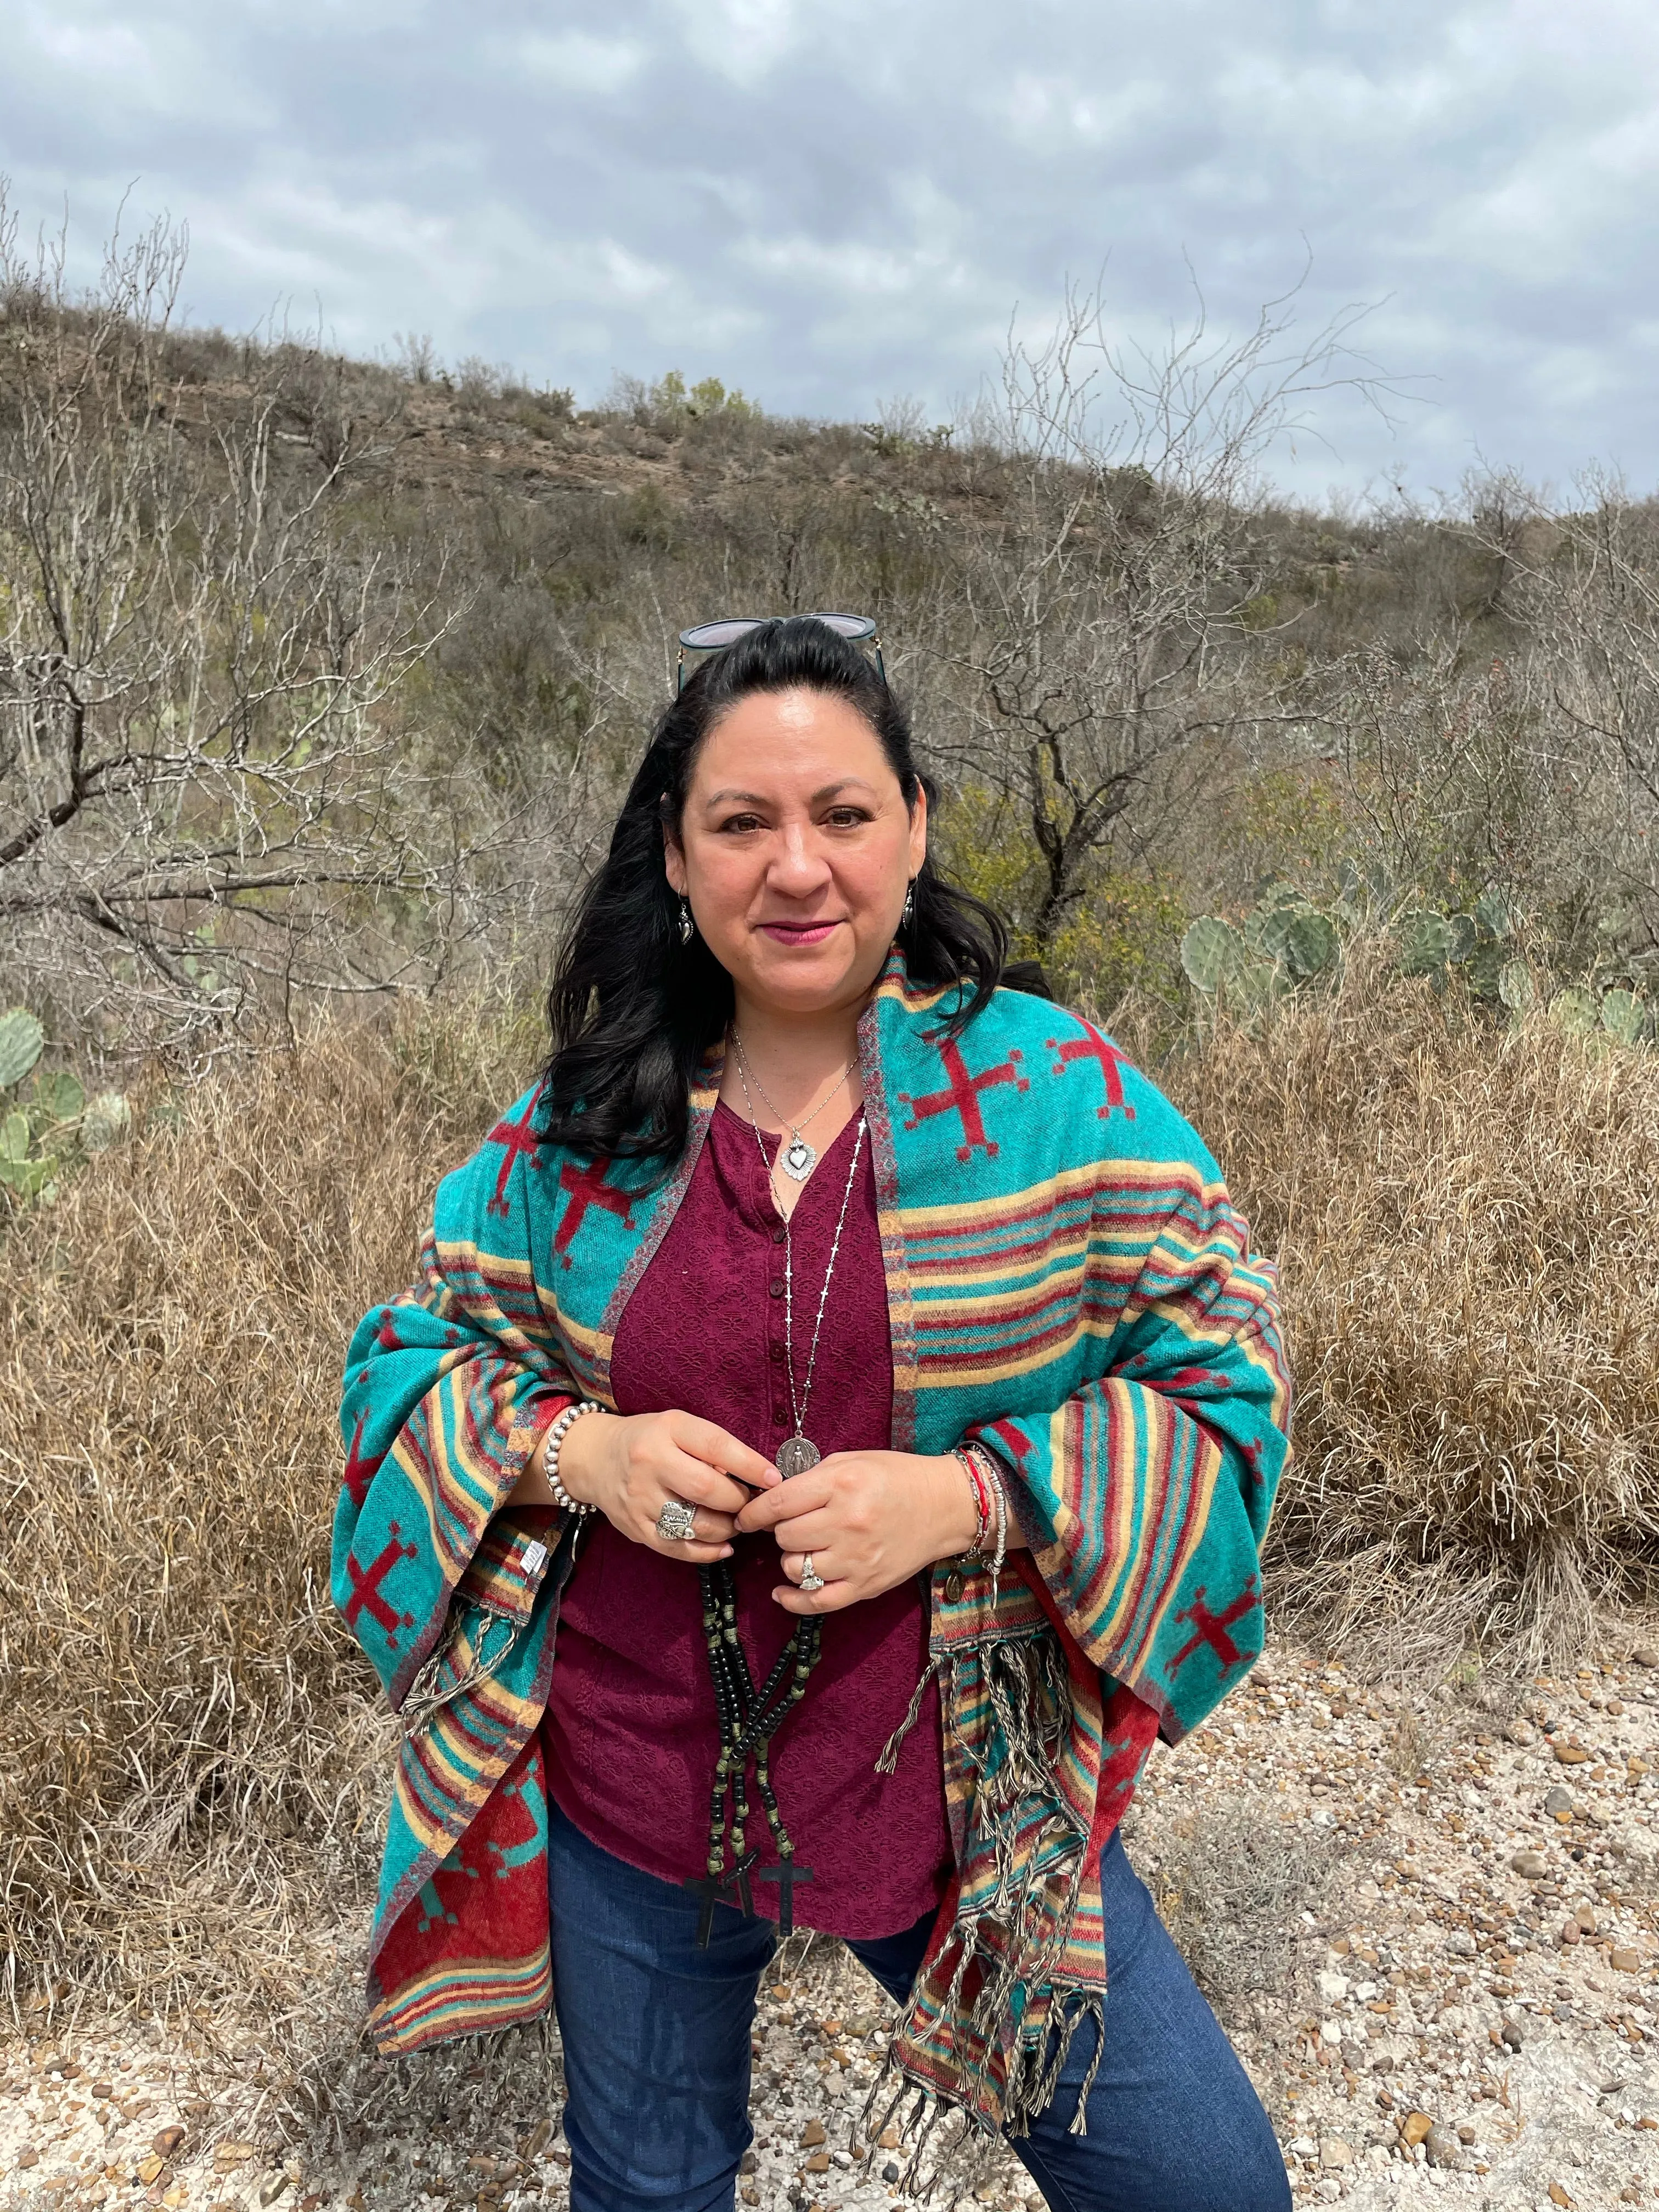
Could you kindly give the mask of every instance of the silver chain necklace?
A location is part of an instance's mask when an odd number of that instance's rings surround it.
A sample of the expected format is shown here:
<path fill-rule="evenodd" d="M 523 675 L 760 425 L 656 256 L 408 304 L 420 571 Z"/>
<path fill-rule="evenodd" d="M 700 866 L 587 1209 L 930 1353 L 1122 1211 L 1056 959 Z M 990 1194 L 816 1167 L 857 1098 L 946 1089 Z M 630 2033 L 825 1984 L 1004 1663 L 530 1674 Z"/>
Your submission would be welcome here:
<path fill-rule="evenodd" d="M 785 1251 L 786 1364 L 794 1432 L 780 1446 L 774 1462 L 786 1479 L 817 1466 L 822 1455 L 816 1445 L 803 1434 L 805 1412 L 810 1401 L 821 1328 L 860 1160 L 866 1123 L 860 1111 L 848 1177 L 836 1221 L 832 1246 L 818 1301 L 804 1383 L 798 1396 L 793 1344 L 793 1255 L 792 1216 L 777 1208 L 783 1218 Z M 769 1192 L 776 1207 L 776 1192 L 740 1053 L 738 1069 Z"/>
<path fill-rule="evenodd" d="M 804 1182 L 813 1170 L 820 1154 L 800 1133 L 828 1105 L 846 1082 L 856 1061 L 850 1060 L 825 1097 L 799 1124 L 791 1121 L 771 1100 L 757 1074 L 747 1062 L 739 1036 L 733 1030 L 732 1037 L 740 1077 L 747 1099 L 749 1079 L 753 1079 L 755 1089 L 773 1114 L 789 1131 L 789 1143 L 780 1146 L 779 1163 L 795 1182 Z"/>

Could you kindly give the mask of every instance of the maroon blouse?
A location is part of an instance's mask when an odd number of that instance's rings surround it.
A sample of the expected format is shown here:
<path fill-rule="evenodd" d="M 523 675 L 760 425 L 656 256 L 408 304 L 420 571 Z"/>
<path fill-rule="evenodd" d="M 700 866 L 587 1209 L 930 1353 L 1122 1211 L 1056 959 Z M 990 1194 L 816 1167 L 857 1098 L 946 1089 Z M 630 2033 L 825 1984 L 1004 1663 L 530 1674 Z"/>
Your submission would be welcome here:
<path fill-rule="evenodd" d="M 718 1732 L 695 1568 L 630 1542 L 596 1516 L 562 1605 L 544 1741 L 550 1794 L 589 1839 L 634 1866 L 674 1882 L 703 1875 Z M 890 1778 L 875 1772 L 876 1758 L 903 1717 L 926 1662 L 928 1618 L 920 1580 L 823 1619 L 822 1656 L 804 1698 L 774 1739 L 769 1771 L 798 1864 L 814 1873 L 793 1899 L 796 1921 L 840 1935 L 872 1938 L 906 1929 L 941 1900 L 952 1863 L 944 1795 L 938 1695 L 932 1683 Z M 678 1214 L 623 1310 L 612 1352 L 611 1390 L 623 1414 L 681 1408 L 716 1422 L 770 1456 L 793 1429 L 785 1364 L 782 1235 L 751 1127 L 720 1104 Z M 890 1447 L 893 1367 L 870 1143 L 866 1133 L 824 1316 L 804 1430 L 822 1452 Z M 821 1158 L 793 1216 L 796 1389 L 804 1382 L 812 1325 L 860 1123 L 856 1116 Z M 738 1622 L 754 1679 L 763 1680 L 794 1623 L 769 1594 L 781 1581 L 776 1537 L 768 1532 L 736 1540 Z M 764 1867 L 777 1858 L 753 1788 L 749 1840 Z M 777 1884 L 755 1884 L 756 1909 L 777 1916 Z"/>

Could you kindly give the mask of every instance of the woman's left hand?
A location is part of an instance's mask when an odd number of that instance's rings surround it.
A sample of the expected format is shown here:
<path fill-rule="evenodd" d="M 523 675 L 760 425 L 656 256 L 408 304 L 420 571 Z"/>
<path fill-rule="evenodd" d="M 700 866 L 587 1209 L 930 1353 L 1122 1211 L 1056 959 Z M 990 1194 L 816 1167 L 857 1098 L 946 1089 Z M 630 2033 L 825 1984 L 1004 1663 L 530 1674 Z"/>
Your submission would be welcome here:
<path fill-rule="evenodd" d="M 937 1562 L 969 1550 L 979 1530 L 972 1485 L 956 1456 L 924 1456 L 892 1451 L 858 1451 L 830 1455 L 816 1467 L 749 1499 L 735 1517 L 740 1533 L 772 1529 L 780 1546 L 786 1583 L 773 1594 L 784 1609 L 800 1614 L 831 1613 L 884 1593 Z M 799 1588 L 806 1555 L 826 1586 L 811 1593 Z"/>

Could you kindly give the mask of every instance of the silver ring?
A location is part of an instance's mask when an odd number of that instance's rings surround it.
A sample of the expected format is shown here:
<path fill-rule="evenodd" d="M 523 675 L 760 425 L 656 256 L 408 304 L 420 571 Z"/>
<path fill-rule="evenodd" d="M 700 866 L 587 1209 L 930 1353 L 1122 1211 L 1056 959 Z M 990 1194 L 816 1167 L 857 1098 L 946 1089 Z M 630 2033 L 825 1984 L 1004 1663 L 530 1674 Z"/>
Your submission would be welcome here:
<path fill-rule="evenodd" d="M 659 1537 L 667 1541 L 695 1540 L 695 1507 L 678 1498 L 669 1498 L 664 1502 L 654 1525 Z"/>
<path fill-rule="evenodd" d="M 811 1553 L 808 1552 L 803 1555 L 801 1576 L 799 1587 L 805 1592 L 815 1593 L 825 1587 L 824 1580 L 815 1571 Z"/>

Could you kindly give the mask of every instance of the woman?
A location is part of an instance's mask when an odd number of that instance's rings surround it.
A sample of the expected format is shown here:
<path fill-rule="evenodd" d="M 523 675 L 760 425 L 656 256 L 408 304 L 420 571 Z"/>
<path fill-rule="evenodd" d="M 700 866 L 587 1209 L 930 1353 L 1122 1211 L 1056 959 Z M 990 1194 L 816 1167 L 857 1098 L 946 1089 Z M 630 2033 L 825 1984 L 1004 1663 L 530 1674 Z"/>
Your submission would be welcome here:
<path fill-rule="evenodd" d="M 746 2144 L 750 2018 L 779 1919 L 839 1933 L 902 2008 L 890 2064 L 904 2109 L 1004 2130 L 1052 2203 L 1079 2208 L 1262 2208 L 1289 2203 L 1282 2160 L 1247 2080 L 1127 1865 L 1116 1827 L 1155 1735 L 1175 1741 L 1241 1679 L 1262 1641 L 1256 1554 L 1285 1452 L 1287 1398 L 1272 1283 L 1196 1135 L 1090 1024 L 998 984 L 1001 933 L 927 858 L 929 799 L 901 708 L 843 617 L 736 624 L 663 715 L 562 954 L 547 1072 L 439 1193 L 416 1285 L 364 1320 L 348 1355 L 334 1590 L 406 1722 L 371 1956 L 372 2022 L 391 2051 L 556 2009 L 564 2046 L 574 2211 L 727 2206 Z"/>

